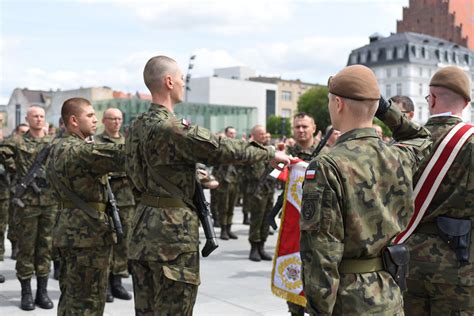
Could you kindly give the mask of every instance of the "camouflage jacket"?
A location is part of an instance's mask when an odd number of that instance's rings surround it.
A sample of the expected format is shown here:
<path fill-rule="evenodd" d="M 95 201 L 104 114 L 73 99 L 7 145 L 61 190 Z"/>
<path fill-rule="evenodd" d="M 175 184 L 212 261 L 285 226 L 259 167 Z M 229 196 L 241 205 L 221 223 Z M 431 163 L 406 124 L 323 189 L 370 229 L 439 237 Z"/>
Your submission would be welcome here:
<path fill-rule="evenodd" d="M 239 175 L 236 166 L 232 164 L 227 164 L 225 165 L 220 165 L 213 168 L 213 174 L 215 177 L 218 182 L 219 180 L 219 188 L 223 188 L 228 183 L 237 183 L 239 180 Z"/>
<path fill-rule="evenodd" d="M 180 189 L 185 201 L 191 201 L 194 194 L 196 175 L 196 162 L 202 162 L 208 164 L 232 163 L 237 161 L 252 162 L 268 159 L 274 157 L 274 152 L 258 145 L 228 138 L 216 136 L 206 129 L 199 126 L 191 125 L 185 120 L 179 120 L 162 105 L 152 104 L 149 110 L 138 117 L 132 124 L 126 139 L 126 166 L 127 172 L 137 188 L 141 191 L 156 196 L 171 197 L 172 195 L 164 189 L 156 175 L 163 177 Z M 156 208 L 139 204 L 132 225 L 133 230 L 130 241 L 129 258 L 137 260 L 172 260 L 182 253 L 198 251 L 198 218 L 196 212 L 192 211 L 193 206 L 187 203 L 189 207 L 170 207 Z"/>
<path fill-rule="evenodd" d="M 309 165 L 307 171 L 315 169 L 315 179 L 305 179 L 303 186 L 300 251 L 303 265 L 304 292 L 308 301 L 307 307 L 310 314 L 325 315 L 333 313 L 337 315 L 349 314 L 360 315 L 399 311 L 402 305 L 402 300 L 399 288 L 387 272 L 382 271 L 360 274 L 343 274 L 338 271 L 339 263 L 344 259 L 363 259 L 380 257 L 383 248 L 407 225 L 413 210 L 412 186 L 414 173 L 430 150 L 429 131 L 409 121 L 393 106 L 386 114 L 383 121 L 391 128 L 399 144 L 389 146 L 377 137 L 373 128 L 357 129 L 344 133 L 328 153 L 319 154 Z"/>
<path fill-rule="evenodd" d="M 45 136 L 41 138 L 35 138 L 28 132 L 22 136 L 11 137 L 0 144 L 0 162 L 4 164 L 5 168 L 10 172 L 15 174 L 15 180 L 18 182 L 27 174 L 34 162 L 37 154 L 46 146 L 50 145 L 52 138 L 51 136 Z M 46 175 L 45 166 L 44 161 L 42 166 L 38 172 L 39 176 L 35 180 L 41 190 L 40 194 L 35 193 L 31 187 L 28 187 L 21 199 L 27 206 L 48 206 L 58 204 L 54 195 L 54 191 L 50 185 Z"/>
<path fill-rule="evenodd" d="M 276 180 L 272 178 L 268 175 L 265 179 L 261 179 L 262 175 L 266 172 L 268 172 L 268 168 L 271 168 L 268 163 L 268 161 L 260 161 L 256 163 L 248 164 L 244 165 L 243 170 L 245 175 L 246 183 L 246 189 L 247 193 L 257 196 L 269 194 L 273 194 Z"/>
<path fill-rule="evenodd" d="M 75 134 L 65 133 L 61 139 L 56 143 L 48 158 L 48 168 L 54 168 L 59 181 L 85 202 L 95 202 L 106 203 L 108 199 L 106 191 L 105 180 L 109 172 L 123 171 L 125 160 L 123 145 L 117 144 L 101 144 L 87 143 L 81 138 Z M 61 209 L 58 214 L 53 232 L 53 243 L 55 247 L 76 247 L 80 248 L 106 245 L 113 243 L 113 237 L 108 225 L 108 216 L 101 211 L 99 220 L 92 218 L 85 212 L 79 209 Z M 61 202 L 69 200 L 56 183 L 52 182 Z"/>
<path fill-rule="evenodd" d="M 419 234 L 415 232 L 406 243 L 411 250 L 410 273 L 410 279 L 429 281 L 428 282 L 474 286 L 474 233 L 471 234 L 470 264 L 460 267 L 453 250 L 436 235 Z M 474 136 L 471 136 L 459 152 L 431 202 L 421 223 L 433 222 L 437 216 L 443 215 L 449 217 L 470 219 L 474 224 Z M 453 126 L 462 121 L 460 117 L 450 116 L 430 117 L 425 126 L 432 134 L 432 138 L 435 149 Z M 424 169 L 427 162 L 425 162 L 415 176 L 416 181 Z"/>
<path fill-rule="evenodd" d="M 7 199 L 10 197 L 10 179 L 9 174 L 4 165 L 0 163 L 0 200 Z"/>
<path fill-rule="evenodd" d="M 297 157 L 307 162 L 311 161 L 314 157 L 313 158 L 313 153 L 319 143 L 315 141 L 314 141 L 312 146 L 310 148 L 304 149 L 300 146 L 301 145 L 295 144 L 296 145 L 289 147 L 288 145 L 286 148 L 286 153 L 294 157 Z"/>
<path fill-rule="evenodd" d="M 135 205 L 135 201 L 134 196 L 132 189 L 132 184 L 124 170 L 121 172 L 113 172 L 109 173 L 111 189 L 115 196 L 118 206 L 131 206 Z M 96 143 L 106 143 L 125 144 L 125 137 L 121 135 L 120 138 L 115 138 L 108 136 L 105 132 L 94 137 Z"/>

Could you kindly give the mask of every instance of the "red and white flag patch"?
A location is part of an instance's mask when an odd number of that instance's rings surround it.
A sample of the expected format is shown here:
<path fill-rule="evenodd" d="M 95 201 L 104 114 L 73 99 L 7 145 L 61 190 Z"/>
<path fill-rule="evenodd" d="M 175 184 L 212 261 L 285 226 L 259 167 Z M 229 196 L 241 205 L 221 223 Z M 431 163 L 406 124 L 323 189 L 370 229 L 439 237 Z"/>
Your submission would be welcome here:
<path fill-rule="evenodd" d="M 309 180 L 313 180 L 314 179 L 316 174 L 316 170 L 307 170 L 305 175 L 305 179 Z"/>

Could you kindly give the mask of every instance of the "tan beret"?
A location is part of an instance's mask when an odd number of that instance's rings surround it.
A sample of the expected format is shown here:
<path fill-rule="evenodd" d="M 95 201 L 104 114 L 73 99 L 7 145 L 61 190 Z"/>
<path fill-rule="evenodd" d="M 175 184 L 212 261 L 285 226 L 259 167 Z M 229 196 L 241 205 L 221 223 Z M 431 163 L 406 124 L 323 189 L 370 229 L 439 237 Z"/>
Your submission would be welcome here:
<path fill-rule="evenodd" d="M 450 66 L 441 69 L 436 72 L 432 78 L 430 82 L 430 86 L 438 86 L 446 88 L 462 96 L 469 101 L 471 101 L 471 91 L 470 82 L 469 78 L 464 71 L 457 67 Z"/>
<path fill-rule="evenodd" d="M 328 84 L 329 92 L 335 95 L 356 100 L 380 100 L 380 92 L 376 77 L 372 70 L 365 66 L 361 65 L 353 65 L 345 68 L 339 72 L 334 76 L 329 78 Z"/>

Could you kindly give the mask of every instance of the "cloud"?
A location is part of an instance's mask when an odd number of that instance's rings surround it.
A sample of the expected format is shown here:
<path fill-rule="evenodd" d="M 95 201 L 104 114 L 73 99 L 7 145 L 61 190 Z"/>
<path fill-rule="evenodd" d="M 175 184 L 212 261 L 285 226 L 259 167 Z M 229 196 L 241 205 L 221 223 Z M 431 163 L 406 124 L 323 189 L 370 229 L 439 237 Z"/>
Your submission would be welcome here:
<path fill-rule="evenodd" d="M 204 0 L 196 1 L 184 0 L 138 1 L 114 0 L 116 4 L 125 8 L 135 14 L 139 20 L 149 27 L 153 28 L 157 28 L 168 31 L 174 31 L 179 30 L 186 31 L 191 29 L 195 31 L 203 31 L 225 35 L 264 31 L 272 30 L 274 23 L 282 23 L 290 19 L 294 6 L 290 0 L 261 0 L 257 1 L 247 0 L 237 0 L 222 1 Z"/>

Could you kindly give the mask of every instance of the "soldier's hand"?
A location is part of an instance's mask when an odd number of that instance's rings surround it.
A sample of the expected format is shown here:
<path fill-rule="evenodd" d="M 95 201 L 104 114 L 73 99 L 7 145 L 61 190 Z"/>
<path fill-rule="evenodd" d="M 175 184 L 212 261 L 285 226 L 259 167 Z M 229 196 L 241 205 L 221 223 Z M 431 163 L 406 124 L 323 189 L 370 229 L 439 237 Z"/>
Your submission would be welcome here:
<path fill-rule="evenodd" d="M 284 166 L 290 163 L 290 159 L 288 155 L 281 151 L 277 151 L 275 152 L 275 156 L 270 162 L 272 167 L 280 170 L 282 169 L 281 165 L 279 166 L 280 163 L 284 164 L 282 165 Z"/>

